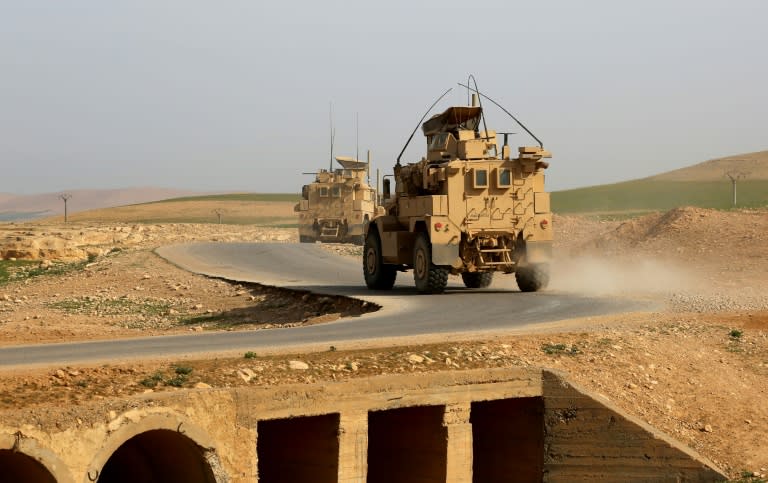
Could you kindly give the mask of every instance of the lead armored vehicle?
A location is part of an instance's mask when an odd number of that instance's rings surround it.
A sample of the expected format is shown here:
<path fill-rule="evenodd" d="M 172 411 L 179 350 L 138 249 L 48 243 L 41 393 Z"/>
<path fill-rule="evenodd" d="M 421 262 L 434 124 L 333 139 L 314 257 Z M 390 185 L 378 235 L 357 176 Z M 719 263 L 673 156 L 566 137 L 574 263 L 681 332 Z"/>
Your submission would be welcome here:
<path fill-rule="evenodd" d="M 391 192 L 390 179 L 385 176 L 383 190 L 384 214 L 374 218 L 367 228 L 363 253 L 363 273 L 369 289 L 383 290 L 392 289 L 398 272 L 412 269 L 417 290 L 422 293 L 442 293 L 446 287 L 449 274 L 459 274 L 467 287 L 478 288 L 490 286 L 494 273 L 514 274 L 520 291 L 537 291 L 547 286 L 553 236 L 549 194 L 545 192 L 544 173 L 551 155 L 542 145 L 520 147 L 513 153 L 508 143 L 508 133 L 499 133 L 486 129 L 478 91 L 469 106 L 451 107 L 420 125 L 426 140 L 426 155 L 419 162 L 401 165 L 399 156 L 394 169 L 395 191 Z M 499 150 L 497 135 L 503 135 L 503 144 Z"/>
<path fill-rule="evenodd" d="M 365 227 L 373 217 L 376 209 L 376 192 L 366 181 L 369 163 L 351 158 L 339 156 L 335 158 L 341 168 L 332 170 L 322 169 L 315 174 L 315 181 L 302 187 L 302 200 L 293 208 L 299 217 L 299 238 L 301 243 L 324 242 L 348 242 L 363 245 Z"/>

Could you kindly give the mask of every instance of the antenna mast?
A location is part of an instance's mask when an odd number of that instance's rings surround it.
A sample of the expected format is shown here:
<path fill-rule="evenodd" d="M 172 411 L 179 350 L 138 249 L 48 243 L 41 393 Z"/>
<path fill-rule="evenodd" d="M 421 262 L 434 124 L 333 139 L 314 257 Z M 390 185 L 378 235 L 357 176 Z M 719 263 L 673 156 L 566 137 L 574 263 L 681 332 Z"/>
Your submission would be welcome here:
<path fill-rule="evenodd" d="M 333 153 L 335 133 L 335 129 L 333 125 L 333 112 L 332 101 L 329 105 L 329 115 L 331 134 L 330 153 L 329 172 L 333 172 L 333 159 L 334 161 Z"/>
<path fill-rule="evenodd" d="M 417 124 L 397 158 L 396 166 L 400 167 L 400 159 L 414 135 L 423 121 L 435 105 L 453 89 L 450 88 L 444 92 L 429 108 Z"/>

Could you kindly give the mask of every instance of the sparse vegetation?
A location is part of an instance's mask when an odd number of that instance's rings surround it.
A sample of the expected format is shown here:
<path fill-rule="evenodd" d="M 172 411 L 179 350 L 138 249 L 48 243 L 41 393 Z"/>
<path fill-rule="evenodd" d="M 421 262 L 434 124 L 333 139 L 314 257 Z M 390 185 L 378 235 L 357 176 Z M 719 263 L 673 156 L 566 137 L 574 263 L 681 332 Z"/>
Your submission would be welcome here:
<path fill-rule="evenodd" d="M 168 313 L 171 306 L 170 302 L 156 300 L 151 298 L 137 299 L 129 298 L 125 296 L 112 298 L 103 298 L 91 296 L 67 299 L 54 302 L 48 304 L 49 307 L 61 310 L 67 313 L 105 316 L 128 315 L 158 316 Z"/>
<path fill-rule="evenodd" d="M 542 345 L 542 351 L 550 355 L 575 355 L 581 353 L 581 352 L 576 345 L 571 345 L 570 348 L 567 344 L 559 343 L 555 344 L 551 343 L 546 343 Z"/>
<path fill-rule="evenodd" d="M 756 475 L 753 471 L 742 471 L 740 476 L 741 477 L 737 479 L 731 480 L 731 483 L 768 483 L 768 480 L 761 476 Z"/>
<path fill-rule="evenodd" d="M 253 359 L 257 357 L 257 354 L 254 352 L 252 351 L 248 351 L 244 354 L 244 358 L 247 359 Z"/>
<path fill-rule="evenodd" d="M 0 285 L 11 282 L 24 280 L 42 276 L 57 276 L 64 275 L 71 272 L 82 270 L 90 262 L 86 261 L 67 263 L 54 263 L 48 266 L 42 265 L 39 261 L 23 260 L 2 260 L 0 263 Z"/>
<path fill-rule="evenodd" d="M 140 384 L 148 388 L 154 388 L 161 384 L 171 387 L 183 387 L 188 380 L 190 375 L 193 371 L 193 368 L 185 366 L 175 366 L 173 369 L 174 375 L 167 377 L 163 372 L 158 371 L 140 381 Z"/>
<path fill-rule="evenodd" d="M 726 348 L 728 352 L 736 353 L 740 353 L 744 351 L 744 350 L 741 344 L 742 341 L 743 331 L 738 329 L 732 329 L 729 333 L 729 342 Z"/>
<path fill-rule="evenodd" d="M 162 373 L 158 371 L 152 375 L 140 381 L 140 384 L 144 386 L 149 388 L 153 388 L 157 386 L 161 382 L 162 382 L 164 377 Z"/>
<path fill-rule="evenodd" d="M 184 366 L 177 366 L 174 368 L 174 372 L 178 375 L 187 375 L 191 374 L 194 370 L 190 367 Z"/>

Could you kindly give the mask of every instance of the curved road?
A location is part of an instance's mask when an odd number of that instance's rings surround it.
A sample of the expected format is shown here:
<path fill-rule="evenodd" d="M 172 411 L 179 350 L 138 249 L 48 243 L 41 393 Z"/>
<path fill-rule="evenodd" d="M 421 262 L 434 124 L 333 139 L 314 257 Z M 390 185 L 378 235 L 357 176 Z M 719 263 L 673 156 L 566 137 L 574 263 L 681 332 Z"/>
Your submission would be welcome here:
<path fill-rule="evenodd" d="M 134 358 L 175 357 L 221 352 L 254 350 L 310 344 L 329 344 L 391 337 L 514 329 L 519 329 L 534 324 L 588 316 L 648 309 L 650 302 L 617 298 L 586 297 L 558 292 L 520 293 L 512 276 L 497 275 L 490 289 L 466 290 L 457 277 L 452 277 L 445 295 L 418 295 L 414 287 L 411 272 L 400 273 L 394 290 L 385 292 L 368 291 L 364 285 L 360 259 L 336 256 L 314 244 L 235 244 L 205 243 L 163 247 L 157 250 L 158 254 L 182 268 L 210 276 L 362 298 L 378 303 L 383 308 L 377 312 L 326 324 L 283 329 L 205 333 L 100 341 L 6 347 L 0 349 L 0 366 L 65 364 Z"/>

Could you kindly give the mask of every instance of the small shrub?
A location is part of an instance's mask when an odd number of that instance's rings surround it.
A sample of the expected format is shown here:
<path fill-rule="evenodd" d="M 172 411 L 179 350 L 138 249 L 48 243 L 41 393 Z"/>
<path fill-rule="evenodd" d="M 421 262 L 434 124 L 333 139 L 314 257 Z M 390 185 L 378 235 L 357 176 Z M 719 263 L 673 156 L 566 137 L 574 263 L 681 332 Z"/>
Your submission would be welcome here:
<path fill-rule="evenodd" d="M 176 376 L 172 378 L 165 381 L 165 384 L 169 386 L 176 387 L 181 387 L 186 383 L 187 379 L 187 375 L 185 374 L 177 374 Z"/>
<path fill-rule="evenodd" d="M 244 354 L 244 358 L 247 359 L 253 359 L 257 357 L 257 354 L 254 352 L 252 351 L 248 351 Z"/>
<path fill-rule="evenodd" d="M 144 386 L 149 388 L 153 388 L 157 386 L 158 383 L 159 382 L 150 377 L 140 380 L 140 384 Z"/>
<path fill-rule="evenodd" d="M 158 383 L 162 381 L 164 377 L 162 373 L 156 371 L 156 373 L 140 381 L 140 384 L 146 387 L 151 388 L 157 387 Z"/>
<path fill-rule="evenodd" d="M 735 483 L 767 483 L 767 480 L 761 476 L 757 475 L 751 471 L 741 471 L 740 478 L 732 480 Z"/>
<path fill-rule="evenodd" d="M 734 340 L 738 340 L 742 337 L 743 333 L 744 332 L 738 329 L 732 329 L 729 333 L 729 337 Z"/>
<path fill-rule="evenodd" d="M 177 375 L 188 375 L 192 373 L 194 368 L 182 366 L 176 366 L 174 370 Z"/>
<path fill-rule="evenodd" d="M 560 343 L 556 344 L 548 343 L 542 345 L 542 351 L 550 355 L 564 354 L 565 355 L 575 355 L 581 352 L 576 346 L 577 345 L 572 345 L 569 347 L 565 344 Z"/>

